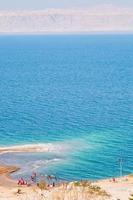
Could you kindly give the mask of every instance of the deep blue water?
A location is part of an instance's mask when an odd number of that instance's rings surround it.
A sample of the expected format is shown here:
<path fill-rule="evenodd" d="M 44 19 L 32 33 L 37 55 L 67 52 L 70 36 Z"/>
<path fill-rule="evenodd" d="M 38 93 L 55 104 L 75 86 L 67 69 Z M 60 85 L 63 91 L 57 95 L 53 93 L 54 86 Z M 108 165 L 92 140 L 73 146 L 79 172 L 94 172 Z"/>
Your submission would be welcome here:
<path fill-rule="evenodd" d="M 126 174 L 133 172 L 133 35 L 103 35 L 65 36 L 0 36 L 0 146 L 9 146 L 21 144 L 52 143 L 59 143 L 61 146 L 68 145 L 70 150 L 64 152 L 52 154 L 41 153 L 23 154 L 6 154 L 0 156 L 1 162 L 16 164 L 23 166 L 21 173 L 26 174 L 29 169 L 34 169 L 40 172 L 55 174 L 63 179 L 68 179 L 70 180 L 92 178 L 96 179 L 110 177 L 119 175 L 119 169 L 118 158 L 123 157 L 123 173 Z"/>

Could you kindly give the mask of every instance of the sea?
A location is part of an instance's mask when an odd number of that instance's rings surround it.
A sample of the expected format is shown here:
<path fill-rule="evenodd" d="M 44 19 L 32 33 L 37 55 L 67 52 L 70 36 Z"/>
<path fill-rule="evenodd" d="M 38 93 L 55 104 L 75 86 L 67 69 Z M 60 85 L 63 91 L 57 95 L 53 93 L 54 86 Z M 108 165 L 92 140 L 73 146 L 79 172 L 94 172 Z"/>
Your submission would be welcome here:
<path fill-rule="evenodd" d="M 0 164 L 16 165 L 22 168 L 12 176 L 17 178 L 21 176 L 29 176 L 34 171 L 40 174 L 48 174 L 57 176 L 60 180 L 83 180 L 88 179 L 95 180 L 109 178 L 129 174 L 133 172 L 133 35 L 123 34 L 100 34 L 98 35 L 1 35 L 0 38 L 0 147 L 7 147 L 39 144 L 43 146 L 48 144 L 52 146 L 54 152 L 24 152 L 7 152 L 4 154 L 0 154 Z"/>

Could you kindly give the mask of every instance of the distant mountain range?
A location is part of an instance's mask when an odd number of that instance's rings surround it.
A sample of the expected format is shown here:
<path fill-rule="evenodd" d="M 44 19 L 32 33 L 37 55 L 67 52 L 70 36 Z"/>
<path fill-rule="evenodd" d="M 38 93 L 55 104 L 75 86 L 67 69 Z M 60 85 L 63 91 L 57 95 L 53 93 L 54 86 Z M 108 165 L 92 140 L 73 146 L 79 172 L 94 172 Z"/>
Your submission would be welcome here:
<path fill-rule="evenodd" d="M 85 33 L 92 32 L 124 32 L 128 31 L 129 32 L 133 32 L 133 9 L 127 8 L 122 8 L 108 7 L 98 7 L 87 9 L 48 9 L 44 10 L 24 11 L 0 11 L 0 33 L 70 33 L 81 32 Z"/>

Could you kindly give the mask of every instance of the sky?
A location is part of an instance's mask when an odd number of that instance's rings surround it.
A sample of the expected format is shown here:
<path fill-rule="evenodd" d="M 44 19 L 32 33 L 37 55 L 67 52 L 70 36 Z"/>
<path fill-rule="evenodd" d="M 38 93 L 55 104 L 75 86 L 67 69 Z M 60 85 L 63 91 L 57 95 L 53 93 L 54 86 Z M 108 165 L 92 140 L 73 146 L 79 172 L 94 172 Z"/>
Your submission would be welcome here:
<path fill-rule="evenodd" d="M 37 9 L 54 8 L 84 8 L 97 5 L 104 5 L 108 4 L 120 6 L 128 7 L 132 6 L 133 8 L 133 0 L 0 0 L 0 10 L 7 10 L 28 9 Z"/>

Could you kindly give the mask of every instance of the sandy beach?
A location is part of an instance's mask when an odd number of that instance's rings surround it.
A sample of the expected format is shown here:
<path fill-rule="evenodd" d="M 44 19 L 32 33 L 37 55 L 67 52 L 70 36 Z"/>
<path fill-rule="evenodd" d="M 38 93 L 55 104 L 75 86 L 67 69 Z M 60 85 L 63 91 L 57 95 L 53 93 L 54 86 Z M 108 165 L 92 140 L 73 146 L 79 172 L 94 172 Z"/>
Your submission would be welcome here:
<path fill-rule="evenodd" d="M 37 185 L 31 186 L 18 186 L 17 181 L 12 179 L 11 180 L 10 174 L 18 170 L 19 170 L 19 168 L 12 166 L 0 166 L 0 200 L 8 200 L 6 199 L 13 200 L 45 200 L 74 200 L 75 198 L 78 200 L 86 200 L 90 199 L 99 200 L 119 200 L 117 199 L 124 200 L 128 200 L 131 194 L 133 194 L 133 177 L 132 175 L 126 176 L 128 177 L 116 178 L 114 182 L 113 179 L 108 180 L 102 180 L 90 183 L 89 181 L 87 182 L 73 182 L 65 184 L 63 183 L 56 186 L 52 188 L 46 189 L 43 190 L 36 186 Z"/>

